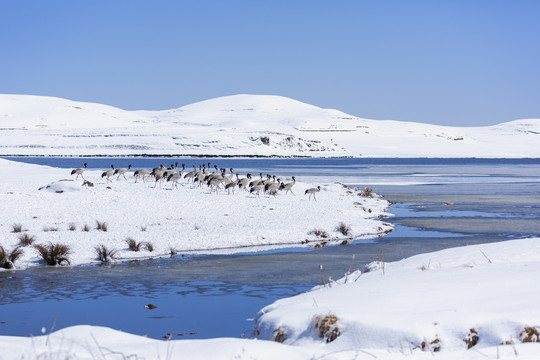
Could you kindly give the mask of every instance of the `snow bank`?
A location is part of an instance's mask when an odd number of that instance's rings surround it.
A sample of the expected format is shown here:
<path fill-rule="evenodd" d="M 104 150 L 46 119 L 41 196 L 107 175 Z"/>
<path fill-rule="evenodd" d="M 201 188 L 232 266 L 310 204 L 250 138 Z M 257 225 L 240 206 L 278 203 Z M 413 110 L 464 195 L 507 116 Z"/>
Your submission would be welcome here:
<path fill-rule="evenodd" d="M 526 329 L 532 333 L 540 330 L 540 314 L 538 310 L 540 291 L 536 284 L 540 266 L 540 238 L 535 238 L 463 247 L 415 256 L 398 262 L 372 265 L 374 271 L 362 274 L 354 273 L 328 286 L 316 288 L 304 294 L 278 301 L 260 311 L 256 327 L 259 339 L 153 340 L 101 327 L 77 326 L 32 338 L 0 336 L 0 346 L 5 360 L 46 358 L 103 359 L 123 358 L 172 359 L 180 358 L 199 359 L 408 359 L 516 359 L 531 360 L 540 358 L 540 344 L 523 342 L 527 336 Z M 531 335 L 529 340 L 538 341 L 538 335 Z"/>
<path fill-rule="evenodd" d="M 406 355 L 418 351 L 448 353 L 466 353 L 469 346 L 475 351 L 483 352 L 488 347 L 487 353 L 500 346 L 505 351 L 512 354 L 512 344 L 520 343 L 527 335 L 527 331 L 540 332 L 540 311 L 537 305 L 540 295 L 540 289 L 535 285 L 540 268 L 540 239 L 536 238 L 448 249 L 434 253 L 418 255 L 398 262 L 371 264 L 370 268 L 375 270 L 361 275 L 352 273 L 345 284 L 343 280 L 294 297 L 280 300 L 260 311 L 256 321 L 260 339 L 274 340 L 279 333 L 285 344 L 303 346 L 325 346 L 328 352 L 346 349 L 382 349 Z M 540 346 L 535 346 L 536 355 L 540 355 Z M 536 334 L 532 340 L 540 340 Z"/>
<path fill-rule="evenodd" d="M 69 180 L 71 169 L 58 169 L 18 163 L 0 159 L 0 171 L 4 174 L 0 182 L 0 199 L 4 209 L 0 222 L 0 244 L 9 252 L 21 244 L 20 237 L 24 235 L 35 238 L 34 245 L 64 244 L 70 247 L 69 261 L 74 265 L 99 262 L 96 247 L 103 245 L 109 250 L 116 250 L 116 260 L 165 256 L 175 253 L 205 253 L 215 251 L 230 253 L 296 246 L 321 246 L 351 241 L 360 238 L 376 238 L 392 230 L 392 226 L 378 218 L 387 216 L 388 202 L 377 197 L 363 197 L 360 190 L 348 188 L 339 184 L 309 184 L 298 181 L 293 188 L 295 195 L 281 191 L 275 196 L 263 195 L 257 196 L 246 191 L 237 189 L 229 194 L 225 190 L 212 191 L 206 186 L 200 187 L 183 179 L 176 189 L 171 182 L 156 183 L 152 180 L 135 182 L 133 172 L 126 173 L 126 178 L 114 176 L 109 183 L 101 177 L 102 171 L 86 170 L 83 175 L 93 186 L 83 185 L 83 179 L 74 175 Z M 44 264 L 34 246 L 25 246 L 21 257 L 14 263 L 17 269 Z M 316 185 L 321 185 L 321 191 L 316 194 L 316 201 L 303 194 L 305 190 Z M 132 239 L 141 246 L 137 253 L 128 248 L 127 239 Z M 350 230 L 345 235 L 337 229 L 342 222 Z M 22 233 L 15 233 L 13 224 L 21 224 Z M 98 230 L 98 222 L 106 224 L 106 231 Z"/>

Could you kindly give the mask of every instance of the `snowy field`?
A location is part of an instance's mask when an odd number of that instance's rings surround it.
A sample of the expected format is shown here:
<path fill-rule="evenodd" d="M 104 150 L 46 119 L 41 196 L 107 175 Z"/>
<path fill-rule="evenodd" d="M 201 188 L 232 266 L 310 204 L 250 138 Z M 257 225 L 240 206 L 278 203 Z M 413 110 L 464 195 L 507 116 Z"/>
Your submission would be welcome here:
<path fill-rule="evenodd" d="M 133 170 L 118 178 L 115 174 L 109 181 L 101 176 L 103 171 L 86 170 L 82 176 L 94 186 L 83 185 L 83 179 L 70 174 L 71 170 L 19 163 L 0 159 L 0 171 L 5 175 L 0 182 L 0 195 L 3 206 L 2 219 L 0 223 L 1 244 L 8 254 L 18 247 L 23 253 L 14 263 L 16 270 L 32 266 L 44 266 L 45 262 L 35 246 L 66 245 L 70 251 L 66 258 L 72 266 L 100 262 L 96 247 L 105 248 L 110 252 L 115 251 L 113 261 L 170 256 L 175 253 L 231 253 L 264 250 L 282 247 L 316 247 L 382 236 L 394 227 L 380 218 L 387 217 L 388 202 L 376 196 L 370 197 L 362 196 L 362 189 L 351 189 L 339 184 L 309 184 L 297 181 L 291 189 L 295 195 L 279 189 L 275 195 L 264 194 L 262 188 L 258 195 L 236 187 L 229 193 L 222 182 L 217 189 L 195 184 L 183 178 L 175 185 L 172 181 L 155 182 L 150 176 L 135 182 Z M 321 186 L 321 190 L 313 195 L 305 194 L 305 190 Z M 132 250 L 127 244 L 131 239 L 139 246 L 139 251 Z M 106 225 L 99 229 L 98 223 Z M 284 183 L 293 179 L 282 179 Z M 257 175 L 252 180 L 261 178 Z"/>
<path fill-rule="evenodd" d="M 324 109 L 281 96 L 257 95 L 236 95 L 207 100 L 174 109 L 159 111 L 128 111 L 100 104 L 71 101 L 54 97 L 0 94 L 0 155 L 47 156 L 130 156 L 138 155 L 171 156 L 206 155 L 233 156 L 372 157 L 430 157 L 457 158 L 461 157 L 514 158 L 540 157 L 540 119 L 521 119 L 484 127 L 454 127 L 388 120 L 374 120 L 362 118 L 331 109 Z"/>

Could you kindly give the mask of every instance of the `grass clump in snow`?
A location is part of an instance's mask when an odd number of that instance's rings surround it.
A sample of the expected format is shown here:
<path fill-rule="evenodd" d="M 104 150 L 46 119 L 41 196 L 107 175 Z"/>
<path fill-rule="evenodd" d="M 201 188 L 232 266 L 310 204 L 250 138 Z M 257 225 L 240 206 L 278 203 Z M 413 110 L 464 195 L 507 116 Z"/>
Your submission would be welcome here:
<path fill-rule="evenodd" d="M 359 195 L 363 197 L 366 197 L 370 198 L 374 196 L 374 193 L 372 189 L 367 187 L 363 189 L 363 190 Z"/>
<path fill-rule="evenodd" d="M 11 252 L 6 251 L 3 247 L 3 246 L 0 245 L 0 267 L 6 269 L 10 269 L 14 268 L 14 264 L 17 259 L 23 254 L 23 250 L 19 247 L 14 248 Z"/>
<path fill-rule="evenodd" d="M 342 222 L 334 229 L 339 232 L 345 236 L 347 236 L 350 234 L 351 230 L 349 226 Z"/>
<path fill-rule="evenodd" d="M 314 229 L 308 234 L 312 234 L 316 236 L 316 237 L 323 238 L 328 238 L 328 233 L 326 231 L 319 229 Z"/>
<path fill-rule="evenodd" d="M 75 231 L 76 229 L 76 225 L 74 223 L 70 223 L 68 227 L 69 230 L 71 231 Z"/>
<path fill-rule="evenodd" d="M 127 244 L 129 249 L 136 252 L 140 251 L 141 245 L 142 247 L 142 242 L 138 242 L 132 238 L 128 238 L 125 240 Z"/>
<path fill-rule="evenodd" d="M 95 249 L 98 259 L 102 262 L 111 262 L 115 257 L 118 250 L 114 249 L 108 249 L 105 245 L 101 244 L 97 246 L 96 245 Z"/>
<path fill-rule="evenodd" d="M 12 225 L 12 229 L 14 233 L 19 233 L 23 231 L 22 227 L 23 226 L 19 223 Z"/>
<path fill-rule="evenodd" d="M 35 237 L 31 235 L 25 234 L 21 234 L 18 238 L 20 242 L 21 246 L 27 246 L 32 245 L 35 240 Z"/>
<path fill-rule="evenodd" d="M 341 334 L 338 326 L 337 325 L 338 317 L 331 314 L 324 317 L 316 316 L 314 319 L 314 328 L 317 330 L 319 337 L 325 339 L 327 343 L 329 343 L 335 340 Z"/>
<path fill-rule="evenodd" d="M 86 224 L 85 224 L 82 229 L 83 231 L 88 232 L 90 231 L 90 227 Z"/>
<path fill-rule="evenodd" d="M 50 244 L 48 246 L 39 244 L 34 246 L 38 251 L 45 262 L 49 265 L 53 266 L 71 264 L 68 256 L 71 252 L 71 250 L 68 245 L 48 243 Z"/>
<path fill-rule="evenodd" d="M 439 352 L 441 349 L 440 339 L 436 339 L 428 343 L 427 340 L 422 341 L 422 342 L 420 345 L 420 346 L 423 351 L 427 350 L 433 353 L 434 352 Z"/>
<path fill-rule="evenodd" d="M 523 331 L 520 332 L 519 336 L 522 343 L 536 342 L 540 342 L 540 335 L 537 327 L 525 327 Z"/>
<path fill-rule="evenodd" d="M 96 223 L 97 229 L 102 231 L 107 232 L 108 230 L 108 226 L 106 222 L 104 222 L 96 221 Z"/>
<path fill-rule="evenodd" d="M 58 231 L 58 228 L 52 227 L 44 227 L 43 230 L 45 232 L 53 231 L 52 232 Z"/>
<path fill-rule="evenodd" d="M 169 253 L 171 258 L 177 255 L 178 254 L 178 250 L 175 248 L 171 246 L 169 246 Z"/>
<path fill-rule="evenodd" d="M 147 251 L 151 252 L 155 251 L 154 250 L 153 244 L 149 242 L 145 242 L 144 244 Z"/>
<path fill-rule="evenodd" d="M 478 343 L 479 339 L 479 335 L 477 330 L 473 328 L 472 327 L 469 331 L 469 332 L 464 340 L 464 341 L 467 345 L 467 348 L 470 349 Z"/>
<path fill-rule="evenodd" d="M 274 341 L 281 343 L 282 343 L 287 339 L 288 335 L 287 331 L 281 327 L 279 327 L 272 332 L 276 335 L 274 335 Z"/>

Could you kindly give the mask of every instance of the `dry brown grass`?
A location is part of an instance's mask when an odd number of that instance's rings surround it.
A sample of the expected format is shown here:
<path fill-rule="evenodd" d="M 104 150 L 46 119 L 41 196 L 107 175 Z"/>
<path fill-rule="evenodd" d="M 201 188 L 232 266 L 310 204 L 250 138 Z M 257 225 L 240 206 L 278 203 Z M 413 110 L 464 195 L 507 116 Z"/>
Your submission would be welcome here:
<path fill-rule="evenodd" d="M 464 341 L 467 345 L 468 350 L 469 349 L 476 345 L 478 343 L 479 339 L 479 335 L 477 330 L 473 328 L 471 328 L 468 333 Z"/>
<path fill-rule="evenodd" d="M 351 230 L 349 226 L 342 222 L 339 224 L 338 224 L 335 230 L 339 232 L 345 236 L 347 236 L 350 234 Z"/>
<path fill-rule="evenodd" d="M 96 245 L 95 249 L 98 259 L 102 262 L 109 262 L 113 261 L 116 256 L 116 254 L 118 250 L 114 249 L 108 249 L 105 245 L 101 244 L 97 246 Z"/>
<path fill-rule="evenodd" d="M 20 242 L 21 246 L 27 246 L 32 245 L 35 240 L 36 240 L 34 236 L 27 234 L 20 234 L 18 238 Z"/>
<path fill-rule="evenodd" d="M 10 269 L 14 268 L 14 264 L 17 259 L 23 254 L 23 250 L 19 247 L 15 247 L 11 252 L 6 251 L 3 246 L 0 245 L 0 267 L 6 269 Z"/>
<path fill-rule="evenodd" d="M 39 244 L 34 246 L 38 251 L 43 259 L 47 264 L 52 266 L 59 265 L 69 265 L 70 263 L 68 256 L 71 252 L 71 250 L 68 245 L 48 243 L 50 245 L 43 245 Z"/>
<path fill-rule="evenodd" d="M 104 222 L 96 221 L 96 223 L 97 229 L 102 231 L 107 232 L 108 230 L 108 226 L 106 222 Z"/>
<path fill-rule="evenodd" d="M 125 240 L 127 244 L 129 249 L 136 252 L 140 251 L 141 245 L 142 247 L 142 242 L 138 242 L 132 238 L 128 238 Z"/>
<path fill-rule="evenodd" d="M 540 335 L 537 327 L 525 327 L 523 331 L 520 332 L 519 337 L 522 343 L 539 342 L 540 342 Z"/>
<path fill-rule="evenodd" d="M 20 223 L 17 223 L 12 225 L 12 229 L 14 233 L 19 233 L 23 231 L 22 226 Z"/>
<path fill-rule="evenodd" d="M 310 232 L 309 234 L 315 235 L 317 237 L 326 239 L 329 236 L 327 232 L 323 230 L 319 229 L 315 229 L 311 231 Z"/>
<path fill-rule="evenodd" d="M 285 329 L 284 330 L 281 326 L 273 331 L 274 335 L 274 341 L 281 343 L 282 343 L 287 339 L 288 335 L 288 334 Z"/>
<path fill-rule="evenodd" d="M 337 316 L 331 314 L 323 317 L 317 316 L 313 319 L 314 327 L 318 332 L 319 337 L 326 339 L 327 343 L 334 341 L 341 333 L 337 324 L 338 320 Z"/>

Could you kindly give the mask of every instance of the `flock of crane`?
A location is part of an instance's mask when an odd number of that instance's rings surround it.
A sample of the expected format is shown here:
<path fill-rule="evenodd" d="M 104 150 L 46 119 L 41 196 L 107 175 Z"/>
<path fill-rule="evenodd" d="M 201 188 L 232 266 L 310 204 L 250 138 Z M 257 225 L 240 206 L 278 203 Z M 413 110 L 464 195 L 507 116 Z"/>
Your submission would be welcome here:
<path fill-rule="evenodd" d="M 178 184 L 183 180 L 196 184 L 201 187 L 205 185 L 210 188 L 210 192 L 221 189 L 226 190 L 228 194 L 236 188 L 248 191 L 255 196 L 260 197 L 261 192 L 270 196 L 276 196 L 278 192 L 285 190 L 285 194 L 290 193 L 294 195 L 292 189 L 296 182 L 295 176 L 292 176 L 292 181 L 288 182 L 284 182 L 274 176 L 267 174 L 265 178 L 261 172 L 259 179 L 254 179 L 249 172 L 246 177 L 240 178 L 240 174 L 234 172 L 233 168 L 229 169 L 229 175 L 225 168 L 219 168 L 216 164 L 211 172 L 211 163 L 200 164 L 198 168 L 195 164 L 192 171 L 186 171 L 185 164 L 181 164 L 181 169 L 176 162 L 169 167 L 161 165 L 152 169 L 152 171 L 142 169 L 134 171 L 135 183 L 141 178 L 144 183 L 148 177 L 153 178 L 155 182 L 154 189 L 159 182 L 161 188 L 162 181 L 172 182 L 172 188 L 178 188 Z M 116 168 L 111 164 L 111 169 L 103 172 L 101 177 L 106 179 L 107 183 L 112 182 L 112 178 L 116 176 L 118 181 L 122 177 L 127 180 L 125 174 L 131 170 L 132 166 L 130 165 L 126 168 Z M 87 169 L 88 163 L 84 163 L 84 167 L 71 170 L 71 175 L 76 175 L 76 181 L 80 175 L 84 180 L 83 172 Z M 316 201 L 316 193 L 320 191 L 320 186 L 307 189 L 304 194 L 309 196 L 310 201 L 312 196 Z"/>

